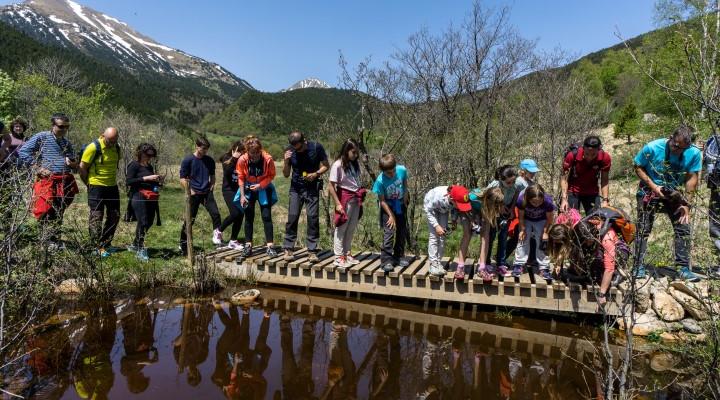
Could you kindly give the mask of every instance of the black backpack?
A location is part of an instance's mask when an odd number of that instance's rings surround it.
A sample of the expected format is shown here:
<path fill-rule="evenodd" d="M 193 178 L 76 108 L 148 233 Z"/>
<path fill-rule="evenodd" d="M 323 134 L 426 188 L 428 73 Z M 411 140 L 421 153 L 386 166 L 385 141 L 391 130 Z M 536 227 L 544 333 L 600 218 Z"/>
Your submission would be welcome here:
<path fill-rule="evenodd" d="M 572 143 L 566 148 L 564 153 L 563 160 L 568 157 L 566 156 L 571 153 L 573 155 L 570 169 L 569 178 L 577 178 L 576 168 L 576 163 L 578 162 L 577 157 L 579 150 L 582 145 L 578 143 Z M 600 164 L 599 159 L 600 157 L 598 152 L 598 156 L 593 160 L 592 165 L 593 167 L 597 166 L 596 171 L 596 178 L 599 178 L 600 174 Z M 599 151 L 601 152 L 604 150 L 600 149 Z"/>

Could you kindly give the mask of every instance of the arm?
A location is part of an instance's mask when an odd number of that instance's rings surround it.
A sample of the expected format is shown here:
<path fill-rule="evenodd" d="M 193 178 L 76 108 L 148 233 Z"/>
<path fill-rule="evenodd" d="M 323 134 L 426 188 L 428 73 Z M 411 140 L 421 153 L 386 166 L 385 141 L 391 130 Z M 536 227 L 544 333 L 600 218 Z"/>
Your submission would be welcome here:
<path fill-rule="evenodd" d="M 423 203 L 423 210 L 426 214 L 429 225 L 434 228 L 438 228 L 439 224 L 433 212 L 434 207 L 434 203 L 430 197 L 426 196 Z"/>
<path fill-rule="evenodd" d="M 264 175 L 259 184 L 261 188 L 265 188 L 271 184 L 274 179 L 276 175 L 276 170 L 274 161 L 270 158 L 269 162 L 266 162 L 266 171 Z M 289 175 L 285 175 L 286 178 Z"/>
<path fill-rule="evenodd" d="M 388 205 L 383 195 L 379 195 L 379 203 L 382 210 L 388 215 L 388 219 L 387 226 L 392 229 L 394 229 L 395 225 L 395 221 L 394 214 Z"/>
<path fill-rule="evenodd" d="M 8 156 L 9 154 L 10 138 L 9 134 L 5 134 L 7 135 L 3 135 L 2 140 L 0 146 L 0 163 L 4 162 Z"/>
<path fill-rule="evenodd" d="M 290 161 L 292 156 L 293 150 L 286 150 L 284 154 L 283 175 L 286 179 L 290 176 L 291 170 L 291 166 Z"/>
<path fill-rule="evenodd" d="M 611 233 L 605 235 L 602 241 L 603 253 L 603 262 L 604 270 L 600 284 L 599 293 L 601 296 L 608 293 L 612 280 L 613 274 L 615 270 L 615 259 L 616 255 L 615 248 L 615 243 Z M 601 305 L 606 302 L 606 298 L 600 297 L 597 302 Z"/>
<path fill-rule="evenodd" d="M 213 174 L 209 176 L 209 180 L 210 188 L 209 187 L 210 192 L 214 191 L 216 180 L 215 174 Z"/>
<path fill-rule="evenodd" d="M 518 233 L 518 239 L 520 242 L 524 242 L 525 238 L 525 220 L 524 216 L 525 214 L 525 210 L 523 209 L 518 209 L 518 227 L 517 225 Z"/>
<path fill-rule="evenodd" d="M 601 171 L 600 183 L 601 187 L 600 186 L 600 191 L 602 199 L 601 204 L 604 207 L 609 204 L 609 171 Z"/>
<path fill-rule="evenodd" d="M 662 187 L 654 183 L 645 170 L 643 166 L 635 165 L 635 170 L 636 174 L 645 185 L 653 191 L 657 195 L 661 198 L 664 198 L 661 191 Z"/>
<path fill-rule="evenodd" d="M 568 210 L 568 184 L 569 170 L 563 170 L 563 174 L 562 174 L 560 179 L 561 197 L 561 201 L 560 210 L 564 212 Z"/>
<path fill-rule="evenodd" d="M 341 214 L 344 210 L 342 208 L 341 202 L 338 196 L 337 192 L 335 188 L 336 182 L 331 181 L 328 190 L 329 193 L 335 203 L 335 211 Z"/>
<path fill-rule="evenodd" d="M 486 262 L 486 256 L 488 252 L 489 236 L 490 231 L 489 226 L 489 221 L 485 220 L 482 226 L 481 240 L 480 245 L 480 253 L 478 263 L 480 266 L 484 266 Z"/>
<path fill-rule="evenodd" d="M 87 186 L 88 184 L 88 180 L 89 170 L 88 166 L 89 165 L 82 161 L 81 160 L 78 172 L 81 179 Z"/>
<path fill-rule="evenodd" d="M 545 240 L 548 238 L 548 233 L 549 229 L 553 222 L 554 216 L 554 211 L 550 211 L 546 212 L 546 220 L 543 229 L 542 239 Z"/>
<path fill-rule="evenodd" d="M 679 221 L 682 224 L 686 224 L 690 222 L 690 206 L 693 202 L 693 197 L 699 181 L 699 173 L 697 172 L 686 173 L 686 182 L 685 186 L 686 192 L 686 203 L 679 207 L 677 213 L 681 213 Z"/>

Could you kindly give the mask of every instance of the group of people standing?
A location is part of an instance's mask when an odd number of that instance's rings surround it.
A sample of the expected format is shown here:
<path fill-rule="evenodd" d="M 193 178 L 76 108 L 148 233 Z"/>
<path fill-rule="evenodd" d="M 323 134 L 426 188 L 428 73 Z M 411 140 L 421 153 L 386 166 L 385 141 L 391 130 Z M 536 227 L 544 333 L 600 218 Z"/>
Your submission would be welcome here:
<path fill-rule="evenodd" d="M 533 159 L 522 160 L 517 167 L 503 164 L 487 186 L 470 190 L 460 185 L 439 186 L 426 193 L 423 205 L 428 224 L 429 273 L 443 276 L 446 272 L 441 262 L 450 229 L 460 223 L 463 232 L 457 256 L 456 279 L 465 279 L 468 248 L 473 234 L 481 235 L 479 257 L 473 273 L 488 281 L 493 275 L 519 277 L 528 263 L 538 265 L 540 277 L 551 281 L 560 271 L 551 271 L 551 264 L 560 267 L 567 261 L 577 272 L 602 271 L 594 275 L 606 292 L 619 260 L 630 259 L 629 245 L 634 241 L 634 275 L 644 278 L 647 243 L 657 212 L 667 213 L 675 234 L 675 261 L 680 278 L 695 281 L 699 279 L 690 266 L 690 213 L 702 166 L 701 150 L 692 145 L 693 129 L 682 124 L 669 137 L 648 142 L 634 158 L 635 171 L 640 180 L 637 193 L 637 224 L 632 224 L 624 211 L 611 206 L 609 183 L 611 157 L 597 136 L 587 136 L 582 144 L 570 146 L 564 155 L 559 208 L 551 194 L 535 181 L 540 168 Z M 27 123 L 20 118 L 13 120 L 0 145 L 0 166 L 31 167 L 36 177 L 33 189 L 33 211 L 42 226 L 58 227 L 78 188 L 72 171 L 77 171 L 88 188 L 89 234 L 101 257 L 110 255 L 113 249 L 111 245 L 121 214 L 117 174 L 122 156 L 116 128 L 110 127 L 81 150 L 79 159 L 66 135 L 71 121 L 64 113 L 51 116 L 51 129 L 26 138 Z M 223 172 L 222 195 L 230 213 L 223 221 L 213 195 L 215 184 L 215 161 L 207 154 L 211 144 L 204 137 L 195 140 L 195 151 L 182 160 L 179 175 L 181 184 L 189 194 L 191 222 L 202 204 L 209 213 L 213 224 L 213 243 L 239 250 L 246 256 L 252 252 L 255 209 L 260 209 L 267 255 L 278 256 L 273 239 L 272 208 L 279 198 L 273 182 L 276 175 L 275 162 L 258 137 L 250 135 L 233 143 L 220 160 Z M 323 187 L 323 175 L 329 171 L 329 196 L 334 202 L 334 264 L 341 268 L 359 263 L 352 255 L 352 239 L 361 217 L 366 193 L 361 176 L 358 142 L 347 138 L 332 165 L 322 144 L 307 140 L 301 132 L 292 132 L 283 156 L 282 175 L 290 179 L 288 215 L 282 247 L 285 260 L 293 260 L 300 214 L 304 207 L 307 217 L 306 246 L 310 263 L 317 261 L 319 236 L 319 200 Z M 386 272 L 409 264 L 404 256 L 407 239 L 408 171 L 392 154 L 384 154 L 379 161 L 380 174 L 375 179 L 371 190 L 377 197 L 382 232 L 381 265 Z M 138 221 L 132 249 L 140 260 L 148 261 L 144 238 L 153 223 L 161 224 L 158 203 L 165 176 L 155 172 L 152 162 L 158 152 L 152 144 L 142 143 L 135 149 L 134 160 L 125 168 L 129 200 L 127 219 Z M 707 178 L 711 188 L 710 216 L 717 216 L 719 196 L 715 177 L 718 145 L 712 136 L 706 147 Z M 60 248 L 59 229 L 51 229 L 47 239 L 51 247 Z M 720 245 L 720 232 L 717 221 L 710 221 L 711 235 Z M 186 226 L 180 230 L 180 249 L 187 253 Z M 493 241 L 497 240 L 495 263 L 490 262 Z M 231 226 L 230 240 L 225 244 L 222 233 Z M 621 230 L 638 226 L 633 235 Z"/>

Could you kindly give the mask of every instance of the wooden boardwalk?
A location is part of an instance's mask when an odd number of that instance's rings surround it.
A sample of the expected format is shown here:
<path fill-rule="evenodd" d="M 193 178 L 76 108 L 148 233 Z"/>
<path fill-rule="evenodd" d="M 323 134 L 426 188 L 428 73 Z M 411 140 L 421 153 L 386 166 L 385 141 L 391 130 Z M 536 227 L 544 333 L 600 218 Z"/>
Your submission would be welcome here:
<path fill-rule="evenodd" d="M 331 251 L 324 251 L 318 254 L 319 262 L 308 263 L 306 250 L 297 250 L 292 261 L 286 262 L 281 254 L 273 258 L 266 256 L 264 247 L 255 247 L 248 258 L 240 258 L 240 250 L 217 250 L 205 256 L 208 263 L 218 265 L 230 278 L 245 278 L 251 275 L 257 282 L 314 289 L 331 290 L 358 297 L 367 293 L 425 300 L 426 308 L 432 300 L 438 309 L 441 301 L 459 303 L 459 307 L 482 305 L 491 305 L 515 308 L 595 314 L 598 310 L 595 295 L 595 286 L 566 285 L 558 281 L 548 284 L 538 276 L 525 274 L 519 278 L 496 278 L 491 282 L 484 282 L 467 273 L 464 280 L 455 280 L 453 276 L 457 264 L 444 257 L 443 264 L 448 272 L 444 277 L 428 275 L 429 263 L 426 256 L 408 257 L 409 264 L 406 268 L 396 267 L 394 271 L 386 273 L 380 268 L 380 259 L 377 253 L 364 252 L 354 255 L 361 263 L 347 268 L 338 268 L 333 265 L 334 258 Z M 614 288 L 610 291 L 606 312 L 613 315 L 619 312 L 614 298 L 620 294 Z M 473 260 L 468 259 L 465 264 L 469 273 Z"/>

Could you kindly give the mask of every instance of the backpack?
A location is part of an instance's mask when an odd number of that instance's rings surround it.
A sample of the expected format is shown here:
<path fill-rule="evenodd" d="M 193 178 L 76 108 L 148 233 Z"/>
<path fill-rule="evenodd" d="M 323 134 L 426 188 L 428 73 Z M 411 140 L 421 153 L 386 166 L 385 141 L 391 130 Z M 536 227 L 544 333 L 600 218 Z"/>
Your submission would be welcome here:
<path fill-rule="evenodd" d="M 100 158 L 100 163 L 103 163 L 103 154 L 99 139 L 94 139 L 91 143 L 83 146 L 80 150 L 80 159 L 85 151 L 91 144 L 95 146 L 95 153 L 89 164 L 92 165 L 96 164 L 97 159 Z M 120 146 L 116 142 L 115 147 L 118 153 L 118 157 L 117 166 L 119 168 L 120 161 L 122 157 L 121 154 L 121 150 Z"/>
<path fill-rule="evenodd" d="M 612 228 L 620 236 L 621 236 L 626 244 L 630 244 L 634 241 L 636 230 L 636 225 L 630 221 L 629 216 L 624 211 L 617 208 L 608 206 L 599 208 L 587 215 L 583 220 L 587 220 L 593 218 L 601 218 L 603 223 L 599 231 L 601 238 Z"/>
<path fill-rule="evenodd" d="M 572 177 L 573 178 L 577 178 L 575 167 L 577 162 L 578 162 L 577 157 L 579 150 L 582 145 L 576 142 L 570 144 L 565 150 L 563 157 L 563 162 L 571 152 L 573 156 L 570 168 L 570 173 L 568 178 Z M 599 166 L 596 169 L 596 178 L 599 178 L 600 172 L 599 164 L 600 153 L 604 150 L 600 149 L 597 157 L 592 161 L 592 166 Z"/>

